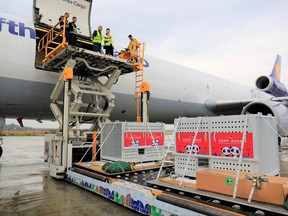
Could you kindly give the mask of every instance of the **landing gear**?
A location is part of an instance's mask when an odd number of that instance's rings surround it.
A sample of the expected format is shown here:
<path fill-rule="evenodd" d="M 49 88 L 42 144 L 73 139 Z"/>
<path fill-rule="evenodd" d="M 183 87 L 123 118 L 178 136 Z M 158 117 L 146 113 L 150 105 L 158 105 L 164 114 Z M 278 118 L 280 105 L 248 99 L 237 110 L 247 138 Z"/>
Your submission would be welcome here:
<path fill-rule="evenodd" d="M 5 124 L 5 118 L 4 117 L 0 117 L 0 134 Z M 3 153 L 3 150 L 1 146 L 3 143 L 3 137 L 0 136 L 0 159 Z"/>
<path fill-rule="evenodd" d="M 0 158 L 1 158 L 3 151 L 2 147 L 0 145 Z"/>

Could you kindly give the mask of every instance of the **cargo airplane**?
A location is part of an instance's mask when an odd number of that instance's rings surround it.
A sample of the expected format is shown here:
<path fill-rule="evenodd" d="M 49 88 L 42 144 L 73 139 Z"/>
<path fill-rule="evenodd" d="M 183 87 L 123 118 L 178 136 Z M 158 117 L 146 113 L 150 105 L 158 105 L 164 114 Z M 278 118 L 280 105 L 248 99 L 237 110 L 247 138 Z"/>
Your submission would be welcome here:
<path fill-rule="evenodd" d="M 256 81 L 256 88 L 254 89 L 196 70 L 150 56 L 145 56 L 145 80 L 151 84 L 151 93 L 149 111 L 149 121 L 159 121 L 167 123 L 173 123 L 174 119 L 180 116 L 190 117 L 201 116 L 208 116 L 226 114 L 256 113 L 271 114 L 276 117 L 277 121 L 284 129 L 288 129 L 288 107 L 285 101 L 279 99 L 287 97 L 287 89 L 280 81 L 281 57 L 277 56 L 272 72 L 269 76 L 261 76 Z M 37 53 L 36 46 L 38 29 L 51 29 L 51 23 L 57 23 L 60 11 L 56 16 L 54 8 L 62 8 L 71 11 L 84 22 L 80 25 L 88 28 L 78 29 L 84 40 L 90 37 L 90 14 L 92 1 L 82 0 L 77 1 L 82 7 L 72 4 L 67 1 L 54 0 L 50 2 L 45 0 L 34 0 L 34 19 L 26 20 L 5 14 L 0 14 L 0 129 L 5 123 L 5 118 L 48 120 L 55 119 L 49 107 L 50 102 L 49 98 L 59 76 L 57 72 L 43 70 L 37 62 Z M 110 119 L 119 120 L 136 121 L 136 115 L 134 93 L 134 86 L 135 78 L 133 73 L 121 76 L 112 89 L 116 97 L 116 106 L 112 112 Z M 48 6 L 48 4 L 58 4 L 57 7 Z M 280 129 L 280 134 L 287 135 L 284 131 Z"/>

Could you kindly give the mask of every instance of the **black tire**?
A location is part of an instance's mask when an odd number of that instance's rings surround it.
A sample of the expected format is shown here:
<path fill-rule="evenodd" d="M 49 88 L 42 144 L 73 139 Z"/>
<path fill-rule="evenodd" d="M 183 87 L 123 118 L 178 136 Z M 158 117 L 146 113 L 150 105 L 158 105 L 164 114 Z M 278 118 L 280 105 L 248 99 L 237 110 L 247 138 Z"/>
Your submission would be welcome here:
<path fill-rule="evenodd" d="M 2 147 L 0 145 L 0 158 L 1 158 L 3 151 Z"/>

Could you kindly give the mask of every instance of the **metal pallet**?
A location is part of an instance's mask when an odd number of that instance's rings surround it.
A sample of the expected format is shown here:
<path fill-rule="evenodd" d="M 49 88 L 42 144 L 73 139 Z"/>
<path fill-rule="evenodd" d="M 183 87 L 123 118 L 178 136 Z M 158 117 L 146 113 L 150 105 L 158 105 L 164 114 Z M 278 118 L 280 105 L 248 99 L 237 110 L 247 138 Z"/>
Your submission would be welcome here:
<path fill-rule="evenodd" d="M 193 199 L 198 202 L 208 204 L 209 202 L 211 206 L 220 207 L 232 211 L 237 212 L 237 210 L 240 206 L 240 211 L 238 211 L 239 214 L 252 215 L 259 215 L 259 210 L 263 212 L 265 216 L 266 215 L 288 215 L 288 211 L 281 206 L 279 206 L 253 201 L 249 204 L 246 199 L 237 198 L 233 200 L 231 196 L 200 190 L 195 188 L 185 187 L 180 187 L 176 185 L 172 185 L 167 183 L 153 180 L 149 180 L 151 181 L 147 181 L 147 185 L 167 192 L 167 193 L 172 194 L 176 196 L 180 199 L 187 198 Z M 237 208 L 235 208 L 235 205 L 238 205 Z"/>

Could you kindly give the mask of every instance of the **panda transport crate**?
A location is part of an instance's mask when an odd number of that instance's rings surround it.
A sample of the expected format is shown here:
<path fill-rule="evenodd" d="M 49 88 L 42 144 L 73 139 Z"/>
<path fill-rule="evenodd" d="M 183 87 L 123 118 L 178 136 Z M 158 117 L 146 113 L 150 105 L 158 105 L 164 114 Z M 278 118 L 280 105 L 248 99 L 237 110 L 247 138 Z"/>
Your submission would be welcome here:
<path fill-rule="evenodd" d="M 196 177 L 196 172 L 206 168 L 213 168 L 223 170 L 228 170 L 237 171 L 243 134 L 246 134 L 243 151 L 243 159 L 240 165 L 240 172 L 265 174 L 270 175 L 278 175 L 280 171 L 278 148 L 278 140 L 276 132 L 278 127 L 273 116 L 265 116 L 258 114 L 249 114 L 247 117 L 247 124 L 245 121 L 246 115 L 221 116 L 217 117 L 209 117 L 195 118 L 181 118 L 175 134 L 175 142 L 176 146 L 175 159 L 175 173 L 191 177 Z M 193 147 L 192 146 L 195 134 L 196 136 Z M 187 166 L 188 158 L 189 162 Z M 176 119 L 175 126 L 176 128 Z"/>
<path fill-rule="evenodd" d="M 164 143 L 165 141 L 165 123 L 155 123 L 133 122 L 112 122 L 110 123 L 106 123 L 102 130 L 101 137 L 101 159 L 104 160 L 116 161 L 121 160 L 127 162 L 142 163 L 140 162 L 156 161 L 160 160 L 164 157 L 165 151 Z"/>

